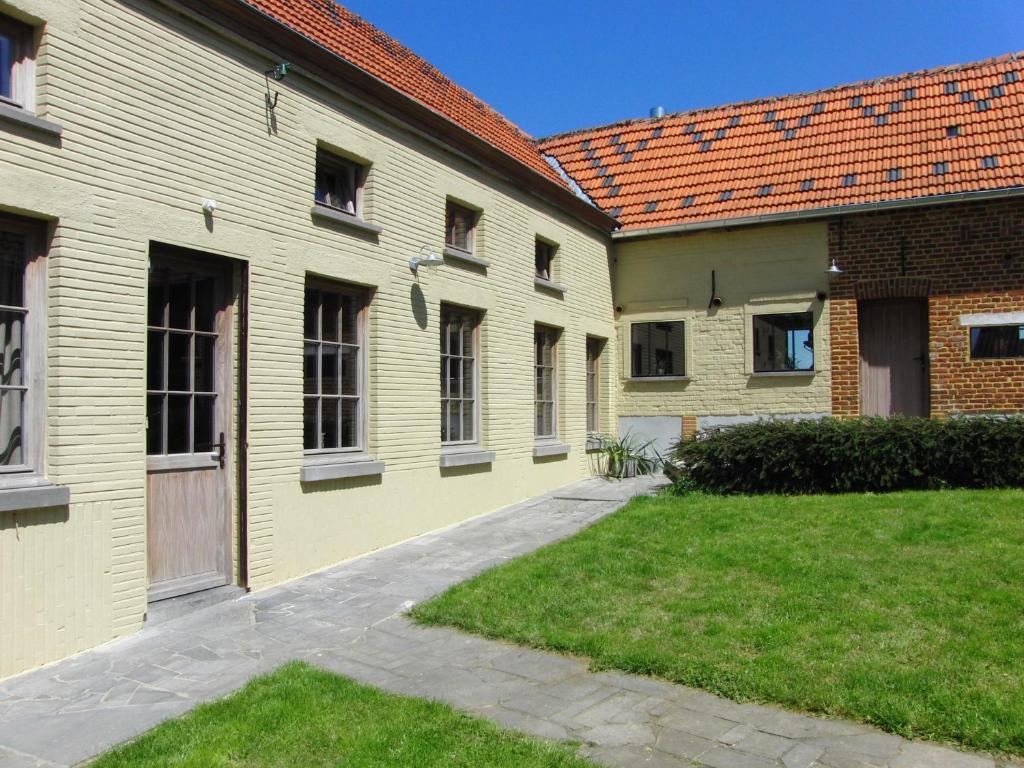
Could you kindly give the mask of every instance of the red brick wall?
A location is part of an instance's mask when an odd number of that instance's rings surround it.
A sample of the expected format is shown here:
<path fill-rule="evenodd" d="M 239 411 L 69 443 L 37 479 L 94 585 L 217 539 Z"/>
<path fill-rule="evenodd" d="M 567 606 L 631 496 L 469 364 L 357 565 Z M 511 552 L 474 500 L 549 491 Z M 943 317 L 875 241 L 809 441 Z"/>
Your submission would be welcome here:
<path fill-rule="evenodd" d="M 834 416 L 859 415 L 859 357 L 857 323 L 857 299 L 908 296 L 927 296 L 929 313 L 929 339 L 931 414 L 940 418 L 955 413 L 1024 412 L 1024 359 L 1000 360 L 970 360 L 968 329 L 959 325 L 960 314 L 988 312 L 1024 311 L 1024 200 L 957 203 L 850 216 L 829 224 L 829 258 L 834 258 L 844 273 L 833 279 L 831 289 L 832 404 Z"/>

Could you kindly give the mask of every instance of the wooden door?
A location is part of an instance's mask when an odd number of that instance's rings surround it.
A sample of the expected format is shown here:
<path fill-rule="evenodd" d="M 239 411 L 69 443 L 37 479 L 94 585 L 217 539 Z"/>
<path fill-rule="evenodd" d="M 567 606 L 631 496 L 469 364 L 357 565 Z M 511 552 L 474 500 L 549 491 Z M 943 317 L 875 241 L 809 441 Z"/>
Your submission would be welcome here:
<path fill-rule="evenodd" d="M 231 269 L 213 256 L 197 259 L 156 250 L 150 257 L 147 330 L 147 532 L 149 599 L 153 601 L 227 584 L 231 579 L 232 467 L 233 294 Z"/>
<path fill-rule="evenodd" d="M 871 416 L 890 416 L 896 414 L 908 416 L 929 416 L 927 337 L 927 305 L 924 300 L 912 299 L 863 301 L 858 304 L 860 355 L 860 388 L 861 414 Z"/>

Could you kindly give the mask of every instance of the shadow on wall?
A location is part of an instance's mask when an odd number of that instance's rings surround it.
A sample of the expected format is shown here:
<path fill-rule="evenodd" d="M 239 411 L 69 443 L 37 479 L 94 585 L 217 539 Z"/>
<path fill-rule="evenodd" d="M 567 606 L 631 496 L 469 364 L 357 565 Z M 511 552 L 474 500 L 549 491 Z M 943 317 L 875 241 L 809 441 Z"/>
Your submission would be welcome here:
<path fill-rule="evenodd" d="M 383 474 L 376 474 L 363 476 L 330 480 L 320 480 L 301 482 L 300 487 L 304 495 L 336 491 L 346 489 L 364 488 L 383 485 Z"/>
<path fill-rule="evenodd" d="M 69 511 L 67 506 L 32 510 L 6 512 L 0 513 L 0 534 L 13 530 L 17 539 L 19 529 L 42 525 L 50 525 L 67 522 L 69 518 Z"/>
<path fill-rule="evenodd" d="M 426 330 L 428 323 L 427 307 L 424 294 L 418 283 L 413 283 L 410 292 L 410 304 L 414 319 L 421 330 Z"/>

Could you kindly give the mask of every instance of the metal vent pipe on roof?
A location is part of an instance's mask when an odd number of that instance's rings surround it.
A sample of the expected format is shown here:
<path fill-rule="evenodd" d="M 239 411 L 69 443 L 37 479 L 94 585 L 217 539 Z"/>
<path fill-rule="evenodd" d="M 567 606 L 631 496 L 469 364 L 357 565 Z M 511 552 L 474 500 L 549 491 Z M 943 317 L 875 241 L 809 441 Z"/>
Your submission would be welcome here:
<path fill-rule="evenodd" d="M 659 119 L 665 117 L 665 110 L 663 106 L 655 106 L 650 109 L 650 117 L 653 119 Z"/>

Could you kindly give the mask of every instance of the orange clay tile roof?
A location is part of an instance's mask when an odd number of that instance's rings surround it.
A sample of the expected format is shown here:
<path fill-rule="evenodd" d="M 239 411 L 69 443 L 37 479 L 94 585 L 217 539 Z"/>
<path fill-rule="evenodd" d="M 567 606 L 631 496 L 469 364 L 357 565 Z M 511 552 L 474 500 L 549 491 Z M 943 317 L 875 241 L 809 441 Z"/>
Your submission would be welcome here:
<path fill-rule="evenodd" d="M 1024 186 L 1024 61 L 1019 53 L 981 62 L 914 73 L 801 94 L 625 122 L 551 137 L 540 142 L 541 149 L 557 158 L 565 170 L 595 202 L 620 221 L 625 230 L 896 200 Z"/>
<path fill-rule="evenodd" d="M 372 75 L 399 92 L 420 102 L 563 188 L 568 186 L 543 158 L 533 138 L 468 91 L 455 84 L 429 63 L 360 17 L 331 0 L 241 0 L 256 9 Z"/>

